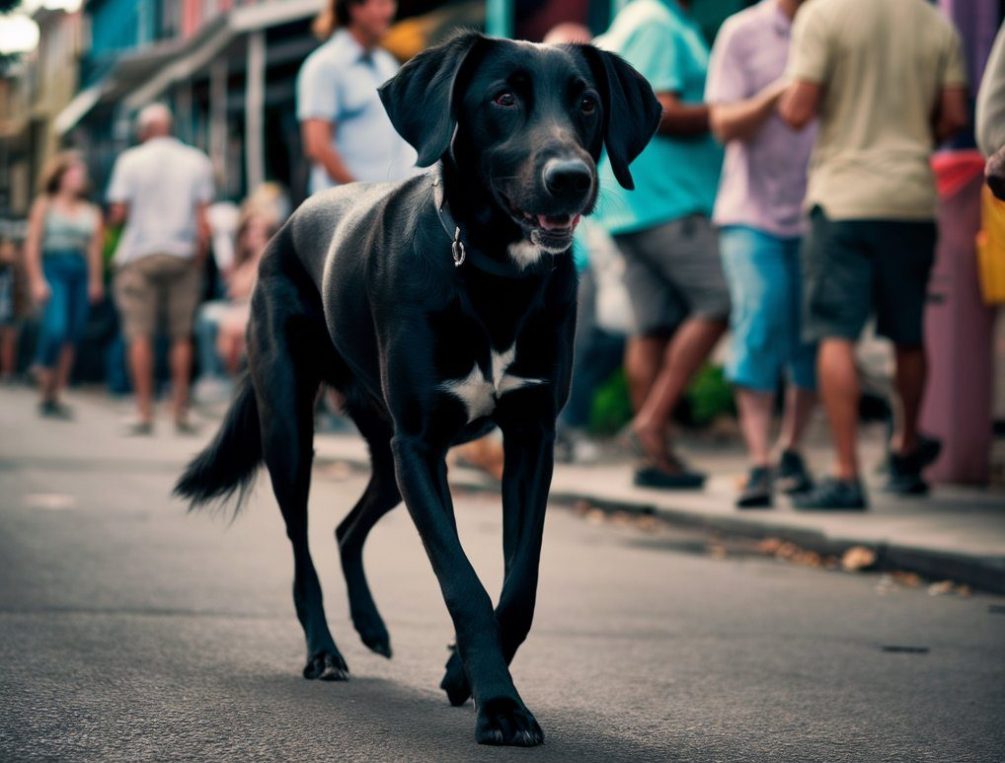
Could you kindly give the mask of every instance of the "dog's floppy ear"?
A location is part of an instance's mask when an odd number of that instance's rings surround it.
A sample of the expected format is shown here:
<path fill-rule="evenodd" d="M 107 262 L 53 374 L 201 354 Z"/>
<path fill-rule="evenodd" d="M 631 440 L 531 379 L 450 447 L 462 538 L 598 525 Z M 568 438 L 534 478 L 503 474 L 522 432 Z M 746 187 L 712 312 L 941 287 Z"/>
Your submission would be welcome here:
<path fill-rule="evenodd" d="M 482 34 L 475 32 L 463 32 L 444 43 L 423 51 L 405 64 L 398 73 L 379 88 L 378 93 L 395 129 L 418 153 L 417 165 L 421 167 L 429 166 L 438 161 L 449 148 L 456 124 L 454 94 L 459 76 L 466 61 L 473 59 L 472 52 L 488 41 Z"/>
<path fill-rule="evenodd" d="M 634 184 L 629 168 L 630 163 L 641 153 L 653 136 L 659 124 L 662 112 L 662 107 L 647 80 L 620 56 L 597 48 L 591 45 L 576 45 L 588 62 L 600 89 L 604 107 L 604 141 L 614 174 L 621 186 L 629 190 L 634 189 Z"/>

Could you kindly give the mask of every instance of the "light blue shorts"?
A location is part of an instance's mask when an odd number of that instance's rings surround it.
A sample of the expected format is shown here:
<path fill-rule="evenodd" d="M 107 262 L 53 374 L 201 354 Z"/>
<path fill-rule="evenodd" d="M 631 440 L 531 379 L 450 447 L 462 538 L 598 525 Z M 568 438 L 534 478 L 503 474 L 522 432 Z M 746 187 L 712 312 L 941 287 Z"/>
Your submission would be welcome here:
<path fill-rule="evenodd" d="M 730 358 L 726 368 L 727 377 L 736 385 L 758 391 L 774 391 L 783 374 L 797 387 L 813 390 L 816 386 L 816 345 L 801 342 L 800 335 L 802 300 L 802 286 L 800 262 L 800 238 L 783 238 L 746 226 L 727 226 L 720 230 L 719 241 L 724 271 L 729 288 L 732 305 L 730 320 L 731 335 Z"/>

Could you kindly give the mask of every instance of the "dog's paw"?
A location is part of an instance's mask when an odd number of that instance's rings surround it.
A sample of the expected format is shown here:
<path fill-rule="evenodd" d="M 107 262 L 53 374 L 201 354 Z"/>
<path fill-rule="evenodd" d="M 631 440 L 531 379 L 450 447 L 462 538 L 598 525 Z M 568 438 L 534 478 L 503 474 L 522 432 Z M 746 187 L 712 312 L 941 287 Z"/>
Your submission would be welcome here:
<path fill-rule="evenodd" d="M 463 705 L 471 695 L 471 691 L 459 653 L 455 646 L 451 646 L 452 653 L 446 665 L 446 672 L 440 686 L 447 694 L 450 704 L 454 706 Z"/>
<path fill-rule="evenodd" d="M 322 651 L 310 657 L 303 670 L 303 677 L 311 680 L 338 681 L 346 681 L 349 677 L 349 669 L 343 657 L 336 651 Z"/>
<path fill-rule="evenodd" d="M 531 747 L 544 743 L 544 733 L 531 712 L 518 700 L 505 698 L 488 701 L 478 709 L 475 736 L 478 744 Z"/>
<path fill-rule="evenodd" d="M 389 659 L 392 657 L 389 633 L 380 616 L 375 612 L 368 615 L 363 615 L 353 612 L 352 617 L 353 624 L 363 643 L 372 651 Z"/>

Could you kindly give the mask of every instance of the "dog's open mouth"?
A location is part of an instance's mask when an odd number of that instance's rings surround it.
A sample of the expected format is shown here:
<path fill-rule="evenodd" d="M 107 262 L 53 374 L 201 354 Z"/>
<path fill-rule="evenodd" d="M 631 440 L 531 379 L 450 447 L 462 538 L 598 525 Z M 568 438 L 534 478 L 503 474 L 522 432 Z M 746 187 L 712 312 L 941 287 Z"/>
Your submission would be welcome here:
<path fill-rule="evenodd" d="M 518 207 L 507 198 L 503 197 L 509 212 L 512 217 L 527 233 L 532 242 L 550 249 L 563 249 L 569 246 L 575 230 L 581 218 L 581 213 L 568 213 L 554 214 L 530 213 Z"/>

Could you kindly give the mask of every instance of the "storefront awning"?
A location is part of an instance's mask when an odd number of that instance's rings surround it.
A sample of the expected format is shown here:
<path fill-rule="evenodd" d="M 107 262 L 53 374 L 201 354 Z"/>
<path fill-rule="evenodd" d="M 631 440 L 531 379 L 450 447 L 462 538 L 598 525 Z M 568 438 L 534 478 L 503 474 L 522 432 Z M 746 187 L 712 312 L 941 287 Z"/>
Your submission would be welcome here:
<path fill-rule="evenodd" d="M 100 82 L 78 93 L 58 115 L 54 121 L 53 126 L 57 135 L 62 136 L 71 130 L 100 100 L 103 88 Z"/>
<path fill-rule="evenodd" d="M 324 7 L 324 0 L 286 0 L 281 2 L 238 7 L 207 25 L 161 70 L 127 96 L 124 103 L 128 110 L 139 109 L 153 101 L 173 84 L 190 78 L 210 63 L 235 39 L 243 34 L 315 16 Z"/>
<path fill-rule="evenodd" d="M 147 80 L 177 54 L 180 49 L 177 43 L 172 41 L 123 55 L 105 76 L 76 95 L 70 102 L 57 116 L 54 122 L 54 128 L 57 135 L 62 136 L 69 132 L 86 117 L 89 112 L 102 102 L 117 102 L 123 95 Z"/>

